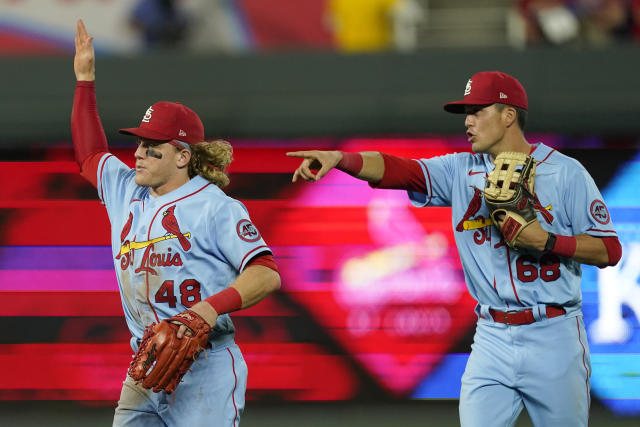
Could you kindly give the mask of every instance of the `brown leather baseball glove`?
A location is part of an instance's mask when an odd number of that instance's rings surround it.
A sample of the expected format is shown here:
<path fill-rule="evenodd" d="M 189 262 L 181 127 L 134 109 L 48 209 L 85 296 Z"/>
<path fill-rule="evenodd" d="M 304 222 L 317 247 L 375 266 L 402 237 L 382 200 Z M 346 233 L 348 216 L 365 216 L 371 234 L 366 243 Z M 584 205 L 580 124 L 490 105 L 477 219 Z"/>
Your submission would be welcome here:
<path fill-rule="evenodd" d="M 175 390 L 192 364 L 207 344 L 209 339 L 210 326 L 201 316 L 189 309 L 168 319 L 162 321 L 158 324 L 154 323 L 146 328 L 138 350 L 132 360 L 128 372 L 129 376 L 146 388 L 158 392 L 163 390 L 170 395 Z M 181 323 L 185 325 L 190 329 L 181 339 L 176 338 Z"/>
<path fill-rule="evenodd" d="M 493 222 L 497 226 L 499 217 L 504 221 L 500 229 L 506 244 L 514 248 L 517 238 L 526 227 L 536 220 L 534 188 L 535 168 L 535 160 L 526 154 L 517 152 L 502 152 L 496 156 L 494 163 L 496 167 L 490 173 L 487 179 L 484 190 L 484 198 Z"/>

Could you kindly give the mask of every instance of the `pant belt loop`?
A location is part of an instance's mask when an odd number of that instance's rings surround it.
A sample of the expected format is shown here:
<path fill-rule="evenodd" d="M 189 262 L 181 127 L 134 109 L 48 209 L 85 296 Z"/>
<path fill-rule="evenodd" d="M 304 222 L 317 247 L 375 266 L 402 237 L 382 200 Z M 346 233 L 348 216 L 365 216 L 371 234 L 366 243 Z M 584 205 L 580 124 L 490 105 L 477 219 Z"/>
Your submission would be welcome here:
<path fill-rule="evenodd" d="M 538 322 L 547 318 L 546 309 L 546 304 L 538 304 L 532 308 L 533 315 L 536 322 Z"/>
<path fill-rule="evenodd" d="M 479 309 L 480 316 L 484 319 L 488 320 L 492 320 L 492 317 L 490 312 L 489 311 L 490 306 L 488 305 L 480 305 L 480 311 Z"/>

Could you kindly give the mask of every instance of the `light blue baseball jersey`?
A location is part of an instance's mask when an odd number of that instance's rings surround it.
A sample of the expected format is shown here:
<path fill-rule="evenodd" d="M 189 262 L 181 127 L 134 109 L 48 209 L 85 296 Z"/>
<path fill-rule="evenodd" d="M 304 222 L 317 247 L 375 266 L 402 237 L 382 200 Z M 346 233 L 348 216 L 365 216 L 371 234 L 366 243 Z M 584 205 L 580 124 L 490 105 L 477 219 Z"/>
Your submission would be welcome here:
<path fill-rule="evenodd" d="M 134 182 L 135 172 L 110 153 L 101 158 L 98 168 L 97 188 L 100 198 L 106 207 L 111 224 L 112 251 L 126 322 L 132 334 L 132 341 L 141 340 L 145 327 L 183 311 L 200 301 L 227 288 L 243 270 L 251 259 L 262 253 L 271 253 L 256 227 L 252 224 L 244 204 L 229 197 L 215 185 L 198 176 L 173 191 L 158 197 L 151 196 L 149 187 L 140 187 Z M 219 315 L 210 341 L 214 349 L 233 342 L 234 327 L 229 314 Z"/>
<path fill-rule="evenodd" d="M 486 221 L 490 214 L 480 195 L 488 174 L 494 167 L 488 154 L 457 153 L 418 161 L 425 175 L 427 194 L 409 192 L 409 197 L 414 206 L 451 206 L 454 234 L 469 291 L 478 302 L 477 313 L 487 319 L 487 309 L 510 310 L 542 304 L 554 304 L 564 306 L 568 313 L 580 312 L 581 302 L 580 282 L 582 266 L 575 260 L 523 250 L 517 251 L 505 245 L 497 228 Z M 616 236 L 608 211 L 601 195 L 592 178 L 579 162 L 539 142 L 531 154 L 536 161 L 535 192 L 540 203 L 537 215 L 542 228 L 560 235 L 588 234 L 597 237 Z"/>
<path fill-rule="evenodd" d="M 412 203 L 417 206 L 451 206 L 454 234 L 469 291 L 478 302 L 476 309 L 479 318 L 469 359 L 462 377 L 459 409 L 461 426 L 465 427 L 496 426 L 513 426 L 524 406 L 535 426 L 587 426 L 590 402 L 590 357 L 581 310 L 581 263 L 563 257 L 524 250 L 514 250 L 505 245 L 498 229 L 490 223 L 489 211 L 481 197 L 486 178 L 494 166 L 488 154 L 457 153 L 418 161 L 425 176 L 426 193 L 408 192 Z M 537 216 L 542 228 L 560 235 L 588 234 L 599 237 L 616 236 L 606 205 L 588 172 L 575 160 L 539 142 L 531 154 L 536 161 L 535 187 Z M 489 310 L 516 310 L 530 308 L 536 321 L 530 324 L 512 326 L 493 321 Z M 562 305 L 567 312 L 564 316 L 547 319 L 545 305 Z"/>

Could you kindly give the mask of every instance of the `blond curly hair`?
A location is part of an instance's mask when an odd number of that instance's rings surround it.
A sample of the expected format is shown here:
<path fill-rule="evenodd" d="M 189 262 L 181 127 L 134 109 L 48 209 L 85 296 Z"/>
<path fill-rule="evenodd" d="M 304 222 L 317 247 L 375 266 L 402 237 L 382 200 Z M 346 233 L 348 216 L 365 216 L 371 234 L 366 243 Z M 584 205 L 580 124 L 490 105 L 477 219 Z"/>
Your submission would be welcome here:
<path fill-rule="evenodd" d="M 207 141 L 191 145 L 192 154 L 188 169 L 189 178 L 193 178 L 195 175 L 199 175 L 221 188 L 227 186 L 230 181 L 225 169 L 233 161 L 233 148 L 229 142 L 222 140 L 215 140 L 213 141 Z"/>

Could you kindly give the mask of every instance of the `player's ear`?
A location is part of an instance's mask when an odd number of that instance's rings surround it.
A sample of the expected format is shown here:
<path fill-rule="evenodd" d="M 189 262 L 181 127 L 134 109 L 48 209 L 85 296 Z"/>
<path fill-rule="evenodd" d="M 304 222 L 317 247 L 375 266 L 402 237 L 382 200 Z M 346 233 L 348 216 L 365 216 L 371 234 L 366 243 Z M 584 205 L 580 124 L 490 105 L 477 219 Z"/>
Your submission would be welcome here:
<path fill-rule="evenodd" d="M 186 167 L 189 163 L 192 155 L 191 151 L 187 149 L 183 149 L 179 150 L 176 157 L 177 159 L 177 164 L 178 168 L 182 168 Z"/>
<path fill-rule="evenodd" d="M 502 110 L 502 118 L 504 123 L 507 128 L 512 126 L 517 123 L 517 111 L 512 107 L 508 106 Z"/>

